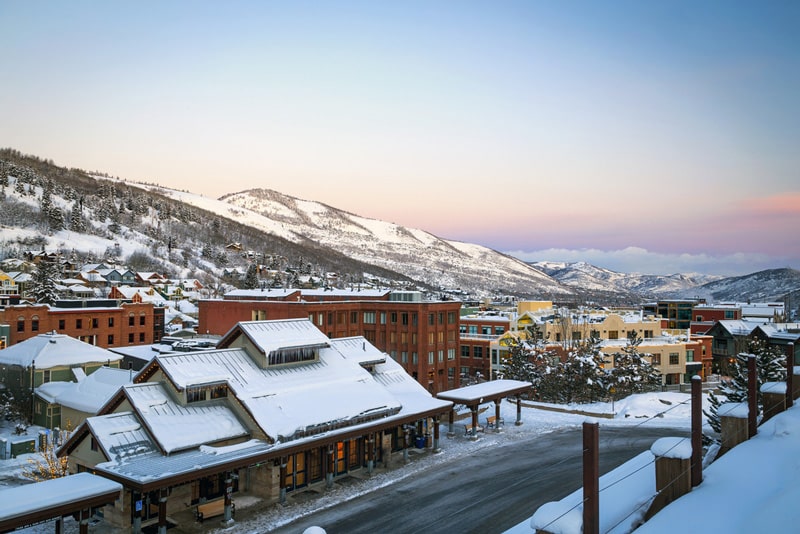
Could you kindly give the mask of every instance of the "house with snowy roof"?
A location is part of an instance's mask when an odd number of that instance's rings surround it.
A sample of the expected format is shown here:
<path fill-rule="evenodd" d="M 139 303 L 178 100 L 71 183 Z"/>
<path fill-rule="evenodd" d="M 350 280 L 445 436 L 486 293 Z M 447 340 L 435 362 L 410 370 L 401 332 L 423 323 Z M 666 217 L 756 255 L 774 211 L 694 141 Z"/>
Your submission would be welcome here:
<path fill-rule="evenodd" d="M 30 398 L 31 390 L 50 382 L 71 382 L 76 380 L 76 372 L 86 377 L 104 366 L 120 367 L 121 356 L 105 349 L 88 344 L 66 335 L 50 332 L 32 337 L 4 349 L 0 350 L 0 381 L 11 391 L 15 398 Z M 46 403 L 38 405 L 42 413 L 31 414 L 31 420 L 40 424 L 45 421 L 58 420 L 58 410 Z"/>
<path fill-rule="evenodd" d="M 135 374 L 132 370 L 103 366 L 87 376 L 80 367 L 71 368 L 73 375 L 73 381 L 53 381 L 41 384 L 34 391 L 34 424 L 51 429 L 59 428 L 66 429 L 75 428 L 88 417 L 96 415 L 112 396 L 122 385 L 131 383 Z"/>
<path fill-rule="evenodd" d="M 360 469 L 370 470 L 379 462 L 387 464 L 408 445 L 409 426 L 419 429 L 437 427 L 432 421 L 452 408 L 452 402 L 434 398 L 394 361 L 362 337 L 329 339 L 306 319 L 240 322 L 225 335 L 215 350 L 157 355 L 135 376 L 133 385 L 124 385 L 94 417 L 87 417 L 58 452 L 69 457 L 70 472 L 91 471 L 124 485 L 124 496 L 104 511 L 104 518 L 118 528 L 129 528 L 134 520 L 136 503 L 143 503 L 141 520 L 165 524 L 167 514 L 222 496 L 227 492 L 252 494 L 268 503 L 281 502 L 289 492 L 315 484 L 333 485 L 333 479 Z"/>

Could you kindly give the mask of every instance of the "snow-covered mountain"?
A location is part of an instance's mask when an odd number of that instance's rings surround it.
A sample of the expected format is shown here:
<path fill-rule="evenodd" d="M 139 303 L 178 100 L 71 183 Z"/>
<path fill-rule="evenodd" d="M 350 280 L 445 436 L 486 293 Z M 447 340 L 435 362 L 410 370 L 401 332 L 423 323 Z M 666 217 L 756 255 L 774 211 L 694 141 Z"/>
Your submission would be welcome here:
<path fill-rule="evenodd" d="M 622 273 L 595 266 L 585 262 L 543 262 L 530 263 L 535 267 L 565 285 L 581 290 L 634 294 L 646 297 L 665 295 L 686 291 L 691 293 L 694 288 L 723 277 L 699 274 L 684 274 L 658 275 L 635 273 Z"/>
<path fill-rule="evenodd" d="M 782 301 L 787 295 L 800 291 L 800 271 L 788 268 L 771 269 L 741 276 L 725 278 L 709 282 L 693 288 L 689 288 L 675 292 L 673 296 L 688 298 L 698 297 L 703 298 L 710 302 L 731 301 L 736 300 L 742 301 L 765 302 Z"/>
<path fill-rule="evenodd" d="M 480 288 L 480 294 L 511 294 L 537 296 L 568 295 L 570 290 L 526 263 L 483 246 L 443 239 L 425 231 L 352 214 L 318 202 L 298 199 L 272 190 L 255 189 L 223 196 L 219 199 L 228 205 L 226 210 L 238 209 L 240 214 L 266 231 L 278 233 L 286 239 L 297 241 L 312 241 L 324 247 L 335 249 L 353 259 L 399 272 L 428 286 L 471 291 Z M 262 218 L 258 221 L 252 214 L 257 214 Z M 192 202 L 192 199 L 183 197 L 184 201 Z"/>

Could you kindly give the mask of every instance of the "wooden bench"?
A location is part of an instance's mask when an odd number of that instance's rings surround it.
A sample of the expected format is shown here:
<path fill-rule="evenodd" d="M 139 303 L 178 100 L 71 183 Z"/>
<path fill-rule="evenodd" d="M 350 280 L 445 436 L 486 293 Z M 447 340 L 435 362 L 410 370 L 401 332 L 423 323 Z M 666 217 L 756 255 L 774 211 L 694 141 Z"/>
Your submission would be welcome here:
<path fill-rule="evenodd" d="M 487 427 L 492 428 L 496 428 L 500 426 L 504 426 L 504 420 L 502 417 L 498 419 L 496 416 L 490 416 L 486 419 L 487 423 Z"/>
<path fill-rule="evenodd" d="M 470 435 L 473 428 L 473 424 L 466 424 L 464 425 L 465 429 L 465 436 Z M 476 433 L 479 432 L 484 432 L 484 427 L 477 425 L 476 429 Z"/>
<path fill-rule="evenodd" d="M 215 500 L 206 502 L 197 505 L 196 514 L 197 521 L 202 522 L 206 519 L 217 516 L 220 516 L 224 514 L 224 498 L 220 498 Z M 231 505 L 231 510 L 232 516 L 235 512 L 235 505 L 232 500 Z"/>

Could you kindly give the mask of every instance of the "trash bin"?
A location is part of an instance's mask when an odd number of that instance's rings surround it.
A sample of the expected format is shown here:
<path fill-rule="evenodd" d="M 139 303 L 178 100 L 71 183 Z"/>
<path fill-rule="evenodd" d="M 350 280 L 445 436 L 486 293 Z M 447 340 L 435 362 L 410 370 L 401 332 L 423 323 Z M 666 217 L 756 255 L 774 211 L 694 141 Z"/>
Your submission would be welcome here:
<path fill-rule="evenodd" d="M 415 442 L 416 448 L 420 449 L 425 448 L 425 443 L 426 441 L 424 436 L 418 436 L 415 438 Z"/>

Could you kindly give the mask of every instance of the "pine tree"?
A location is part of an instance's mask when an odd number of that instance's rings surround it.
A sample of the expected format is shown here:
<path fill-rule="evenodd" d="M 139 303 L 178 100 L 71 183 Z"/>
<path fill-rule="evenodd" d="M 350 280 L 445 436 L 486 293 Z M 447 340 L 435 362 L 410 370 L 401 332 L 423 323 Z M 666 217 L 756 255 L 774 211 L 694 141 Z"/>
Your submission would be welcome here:
<path fill-rule="evenodd" d="M 259 282 L 258 278 L 257 269 L 255 263 L 251 263 L 248 268 L 243 284 L 243 289 L 255 289 L 259 287 Z"/>
<path fill-rule="evenodd" d="M 730 380 L 723 380 L 720 387 L 722 398 L 711 392 L 709 396 L 710 409 L 704 412 L 710 425 L 718 434 L 721 430 L 721 424 L 719 410 L 723 402 L 746 402 L 748 395 L 748 360 L 751 355 L 756 356 L 756 386 L 759 415 L 763 410 L 763 401 L 760 389 L 765 382 L 778 382 L 786 380 L 786 364 L 785 355 L 778 349 L 759 339 L 753 339 L 748 342 L 748 353 L 739 353 L 730 367 L 731 376 Z"/>
<path fill-rule="evenodd" d="M 37 303 L 54 304 L 58 298 L 58 294 L 55 283 L 57 273 L 55 265 L 45 261 L 40 261 L 37 266 L 32 278 L 31 283 L 30 293 L 34 298 Z"/>
<path fill-rule="evenodd" d="M 599 340 L 591 339 L 581 341 L 573 352 L 568 355 L 567 360 L 557 369 L 557 380 L 560 386 L 561 396 L 561 401 L 568 403 L 574 402 L 581 403 L 592 402 L 599 398 L 605 397 L 606 391 L 606 373 L 602 366 L 605 362 L 604 357 L 599 348 Z"/>
<path fill-rule="evenodd" d="M 608 383 L 609 391 L 618 399 L 634 393 L 639 393 L 652 390 L 660 384 L 661 376 L 658 370 L 649 362 L 643 356 L 638 350 L 643 338 L 639 338 L 635 331 L 631 331 L 628 336 L 628 342 L 621 352 L 613 353 L 614 365 L 608 375 Z"/>
<path fill-rule="evenodd" d="M 503 361 L 502 377 L 507 379 L 531 382 L 534 395 L 538 398 L 540 395 L 539 391 L 542 385 L 551 369 L 551 362 L 557 357 L 551 352 L 546 349 L 539 325 L 534 325 L 523 331 L 523 335 L 507 338 L 505 342 L 509 354 Z"/>

